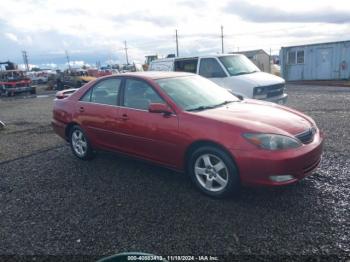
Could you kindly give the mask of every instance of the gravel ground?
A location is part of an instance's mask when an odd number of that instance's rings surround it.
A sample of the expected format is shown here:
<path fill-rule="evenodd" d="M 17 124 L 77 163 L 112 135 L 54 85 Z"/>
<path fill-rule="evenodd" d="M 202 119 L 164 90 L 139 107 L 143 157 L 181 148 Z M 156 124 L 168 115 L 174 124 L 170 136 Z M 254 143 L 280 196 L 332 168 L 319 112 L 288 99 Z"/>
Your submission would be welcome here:
<path fill-rule="evenodd" d="M 287 90 L 290 96 L 288 105 L 312 116 L 327 136 L 323 161 L 315 174 L 291 186 L 276 189 L 258 188 L 243 188 L 239 197 L 223 200 L 213 200 L 199 193 L 191 184 L 187 176 L 145 163 L 108 153 L 101 153 L 92 162 L 82 162 L 73 157 L 68 146 L 52 132 L 49 125 L 53 97 L 9 99 L 0 99 L 0 119 L 8 124 L 6 130 L 0 131 L 0 255 L 88 255 L 87 260 L 120 252 L 140 251 L 164 255 L 267 255 L 260 260 L 280 259 L 279 255 L 286 256 L 293 260 L 302 260 L 310 256 L 325 256 L 324 261 L 349 259 L 350 253 L 350 162 L 349 158 L 350 144 L 349 136 L 350 126 L 350 88 L 335 87 L 302 86 L 290 85 Z"/>

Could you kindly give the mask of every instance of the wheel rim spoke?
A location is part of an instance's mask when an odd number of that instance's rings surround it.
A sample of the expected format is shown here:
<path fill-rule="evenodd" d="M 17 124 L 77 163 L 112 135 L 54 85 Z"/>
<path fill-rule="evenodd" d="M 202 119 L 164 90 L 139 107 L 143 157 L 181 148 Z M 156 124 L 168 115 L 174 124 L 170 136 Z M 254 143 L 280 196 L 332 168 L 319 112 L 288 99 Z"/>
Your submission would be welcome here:
<path fill-rule="evenodd" d="M 225 165 L 223 162 L 224 161 L 221 161 L 215 165 L 214 166 L 215 171 L 218 172 L 227 167 Z"/>
<path fill-rule="evenodd" d="M 76 142 L 78 140 L 78 136 L 76 132 L 74 132 L 73 135 L 73 140 Z"/>
<path fill-rule="evenodd" d="M 215 181 L 222 186 L 225 186 L 227 182 L 227 181 L 218 174 L 217 174 L 215 178 Z"/>
<path fill-rule="evenodd" d="M 83 141 L 82 139 L 81 144 L 81 145 L 84 150 L 87 146 L 87 145 L 86 141 Z"/>
<path fill-rule="evenodd" d="M 207 174 L 205 172 L 205 168 L 197 167 L 195 167 L 195 173 L 198 175 L 207 176 Z"/>
<path fill-rule="evenodd" d="M 204 155 L 202 158 L 206 167 L 211 166 L 212 166 L 211 162 L 210 157 L 209 155 Z"/>
<path fill-rule="evenodd" d="M 212 190 L 213 183 L 214 182 L 210 179 L 207 179 L 205 183 L 206 188 L 210 190 L 211 188 Z"/>

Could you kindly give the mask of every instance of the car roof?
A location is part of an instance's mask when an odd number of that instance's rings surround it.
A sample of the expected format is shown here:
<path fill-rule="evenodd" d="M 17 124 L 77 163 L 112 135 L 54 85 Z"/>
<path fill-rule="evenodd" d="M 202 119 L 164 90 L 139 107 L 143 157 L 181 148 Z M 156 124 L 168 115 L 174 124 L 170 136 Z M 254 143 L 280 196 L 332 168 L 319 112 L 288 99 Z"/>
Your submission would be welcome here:
<path fill-rule="evenodd" d="M 192 56 L 187 56 L 171 58 L 164 58 L 158 59 L 151 61 L 151 63 L 164 62 L 172 62 L 176 60 L 183 60 L 192 59 L 209 58 L 218 57 L 235 56 L 242 56 L 242 54 L 232 53 L 228 53 L 226 54 L 210 54 L 206 55 Z"/>
<path fill-rule="evenodd" d="M 171 78 L 178 77 L 191 76 L 196 74 L 194 74 L 185 72 L 181 72 L 163 71 L 144 71 L 146 72 L 142 72 L 124 73 L 120 75 L 123 76 L 131 76 L 145 78 L 149 78 L 154 80 L 158 79 Z"/>

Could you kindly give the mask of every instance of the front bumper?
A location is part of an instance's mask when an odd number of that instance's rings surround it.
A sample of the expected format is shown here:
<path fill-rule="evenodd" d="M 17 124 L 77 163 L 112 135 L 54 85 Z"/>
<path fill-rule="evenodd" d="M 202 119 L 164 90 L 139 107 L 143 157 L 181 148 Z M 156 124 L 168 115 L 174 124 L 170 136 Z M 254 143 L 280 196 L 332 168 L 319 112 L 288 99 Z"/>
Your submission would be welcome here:
<path fill-rule="evenodd" d="M 318 131 L 315 135 L 313 142 L 302 146 L 300 148 L 280 151 L 271 151 L 260 149 L 245 151 L 247 150 L 230 150 L 238 166 L 239 171 L 242 184 L 257 186 L 278 186 L 291 184 L 311 174 L 318 166 L 320 162 L 323 149 L 323 144 L 324 138 L 323 134 Z M 285 175 L 294 177 L 287 181 L 278 181 L 271 179 L 271 177 L 280 176 L 287 176 Z"/>
<path fill-rule="evenodd" d="M 35 87 L 31 86 L 24 86 L 22 87 L 12 87 L 0 88 L 0 92 L 3 93 L 19 93 L 23 92 L 34 91 L 35 89 Z"/>
<path fill-rule="evenodd" d="M 285 93 L 279 96 L 272 97 L 264 99 L 264 101 L 272 102 L 280 104 L 286 104 L 288 98 L 288 94 Z"/>

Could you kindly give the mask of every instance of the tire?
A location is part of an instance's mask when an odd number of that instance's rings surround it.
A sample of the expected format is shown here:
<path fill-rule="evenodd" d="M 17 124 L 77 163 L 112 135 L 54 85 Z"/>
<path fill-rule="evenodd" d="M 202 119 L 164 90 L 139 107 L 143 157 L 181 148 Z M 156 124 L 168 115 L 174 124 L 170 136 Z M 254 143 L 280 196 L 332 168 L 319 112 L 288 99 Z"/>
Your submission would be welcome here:
<path fill-rule="evenodd" d="M 203 146 L 194 150 L 190 156 L 187 163 L 187 170 L 193 182 L 199 190 L 205 194 L 215 198 L 224 198 L 239 192 L 240 185 L 240 181 L 237 167 L 231 157 L 223 150 L 214 146 Z"/>
<path fill-rule="evenodd" d="M 69 140 L 72 152 L 78 158 L 82 160 L 90 160 L 94 157 L 94 153 L 90 143 L 84 131 L 78 125 L 74 125 L 71 129 L 69 133 Z"/>

